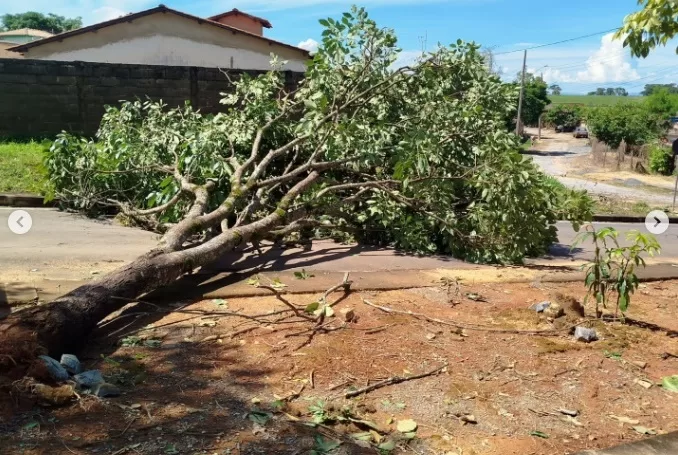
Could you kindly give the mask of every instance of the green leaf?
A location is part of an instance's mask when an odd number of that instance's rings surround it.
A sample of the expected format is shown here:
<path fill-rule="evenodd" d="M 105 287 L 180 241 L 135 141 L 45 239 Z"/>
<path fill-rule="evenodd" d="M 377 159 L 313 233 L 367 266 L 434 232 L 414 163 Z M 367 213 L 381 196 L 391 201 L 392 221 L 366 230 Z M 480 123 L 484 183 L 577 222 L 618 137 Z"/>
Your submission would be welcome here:
<path fill-rule="evenodd" d="M 288 286 L 280 280 L 280 278 L 276 277 L 272 282 L 272 287 L 277 290 L 281 290 Z"/>
<path fill-rule="evenodd" d="M 334 441 L 329 439 L 325 439 L 322 435 L 317 434 L 313 436 L 315 441 L 314 450 L 315 450 L 322 454 L 325 454 L 337 448 L 341 445 L 341 442 Z"/>
<path fill-rule="evenodd" d="M 678 375 L 672 375 L 674 376 L 670 376 L 664 377 L 662 379 L 662 387 L 666 390 L 671 392 L 678 393 Z"/>
<path fill-rule="evenodd" d="M 223 299 L 213 299 L 212 302 L 213 303 L 219 307 L 227 307 L 228 305 L 228 304 L 227 300 Z"/>
<path fill-rule="evenodd" d="M 378 450 L 389 452 L 395 450 L 396 446 L 396 443 L 394 439 L 393 439 L 388 438 L 390 439 L 388 439 L 377 446 Z"/>
<path fill-rule="evenodd" d="M 30 430 L 34 428 L 39 427 L 40 423 L 36 421 L 32 421 L 22 426 L 23 431 L 24 430 Z"/>
<path fill-rule="evenodd" d="M 264 411 L 255 410 L 247 413 L 247 418 L 251 421 L 260 425 L 264 425 L 272 418 L 272 414 Z"/>
<path fill-rule="evenodd" d="M 315 313 L 318 309 L 320 305 L 320 302 L 319 302 L 315 301 L 317 302 L 312 302 L 312 303 L 306 306 L 305 311 L 306 313 L 311 314 Z"/>
<path fill-rule="evenodd" d="M 368 442 L 372 440 L 372 434 L 369 432 L 362 432 L 360 433 L 354 433 L 350 435 L 353 438 L 357 440 L 363 441 L 367 441 Z"/>
<path fill-rule="evenodd" d="M 307 273 L 305 269 L 302 269 L 302 271 L 295 271 L 294 274 L 295 278 L 302 280 L 305 280 L 314 277 L 315 275 L 308 273 Z"/>
<path fill-rule="evenodd" d="M 530 433 L 531 436 L 539 437 L 540 438 L 547 439 L 550 437 L 546 433 L 536 430 Z"/>
<path fill-rule="evenodd" d="M 620 294 L 619 297 L 618 305 L 621 312 L 625 312 L 628 310 L 629 302 L 629 297 L 628 293 L 624 294 Z"/>
<path fill-rule="evenodd" d="M 257 287 L 260 286 L 260 280 L 258 276 L 257 274 L 257 276 L 250 278 L 247 280 L 247 284 L 251 286 Z"/>

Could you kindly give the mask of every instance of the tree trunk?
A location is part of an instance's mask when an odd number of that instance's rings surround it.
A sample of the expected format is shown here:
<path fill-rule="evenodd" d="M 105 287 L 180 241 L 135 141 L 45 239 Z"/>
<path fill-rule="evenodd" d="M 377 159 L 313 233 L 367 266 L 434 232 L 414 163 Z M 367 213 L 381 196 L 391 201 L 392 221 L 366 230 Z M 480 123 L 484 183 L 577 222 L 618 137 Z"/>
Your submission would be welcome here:
<path fill-rule="evenodd" d="M 126 305 L 126 299 L 133 299 L 172 283 L 185 274 L 214 261 L 238 245 L 250 241 L 254 236 L 269 232 L 281 223 L 292 200 L 311 185 L 319 176 L 318 171 L 312 171 L 308 176 L 298 183 L 282 198 L 275 211 L 262 218 L 247 225 L 232 228 L 201 244 L 185 249 L 166 247 L 153 250 L 125 266 L 90 284 L 84 285 L 46 305 L 40 306 L 12 314 L 0 324 L 0 374 L 15 376 L 22 374 L 38 355 L 46 353 L 56 356 L 66 351 L 75 352 L 77 348 L 103 318 Z M 193 229 L 192 223 L 187 221 L 198 219 L 187 217 L 186 227 L 173 230 L 165 237 L 171 241 L 176 238 L 184 239 Z"/>
<path fill-rule="evenodd" d="M 153 250 L 125 266 L 90 284 L 82 286 L 46 305 L 39 306 L 15 313 L 0 323 L 0 371 L 15 370 L 20 374 L 39 355 L 48 353 L 56 357 L 63 352 L 76 351 L 86 337 L 101 320 L 127 303 L 124 299 L 133 299 L 163 286 L 170 284 L 193 268 L 193 261 L 185 261 L 181 252 L 169 253 Z"/>

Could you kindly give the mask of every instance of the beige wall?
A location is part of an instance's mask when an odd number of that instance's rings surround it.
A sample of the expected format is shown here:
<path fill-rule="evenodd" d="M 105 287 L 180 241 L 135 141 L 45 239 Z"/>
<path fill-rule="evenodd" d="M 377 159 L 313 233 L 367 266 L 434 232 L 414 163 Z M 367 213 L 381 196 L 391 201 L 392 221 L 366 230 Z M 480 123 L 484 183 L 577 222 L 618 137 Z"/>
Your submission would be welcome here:
<path fill-rule="evenodd" d="M 29 49 L 24 54 L 25 58 L 67 61 L 89 61 L 93 62 L 212 67 L 261 70 L 270 69 L 270 55 L 274 54 L 288 62 L 284 69 L 304 72 L 306 57 L 303 52 L 240 33 L 223 29 L 170 13 L 159 12 L 151 15 L 79 35 L 60 41 L 55 41 Z"/>
<path fill-rule="evenodd" d="M 263 27 L 260 21 L 254 20 L 246 16 L 238 14 L 228 15 L 217 20 L 217 22 L 256 34 L 263 37 Z"/>
<path fill-rule="evenodd" d="M 0 42 L 0 58 L 23 58 L 21 54 L 19 53 L 9 51 L 5 50 L 16 45 L 15 43 Z"/>

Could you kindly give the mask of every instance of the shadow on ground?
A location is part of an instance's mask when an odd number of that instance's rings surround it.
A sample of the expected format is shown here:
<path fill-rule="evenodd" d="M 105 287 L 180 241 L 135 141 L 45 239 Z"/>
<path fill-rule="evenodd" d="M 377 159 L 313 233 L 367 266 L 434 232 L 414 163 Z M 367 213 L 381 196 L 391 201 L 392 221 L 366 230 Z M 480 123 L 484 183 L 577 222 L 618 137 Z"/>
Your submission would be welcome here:
<path fill-rule="evenodd" d="M 356 444 L 339 429 L 312 427 L 286 415 L 284 399 L 274 403 L 256 399 L 271 384 L 266 384 L 267 375 L 279 373 L 280 366 L 262 362 L 243 352 L 241 341 L 229 339 L 220 344 L 199 342 L 214 331 L 211 327 L 175 326 L 156 347 L 148 340 L 132 336 L 120 339 L 121 331 L 132 334 L 165 316 L 177 305 L 171 302 L 162 305 L 136 304 L 122 311 L 113 322 L 98 330 L 78 355 L 87 369 L 100 369 L 108 381 L 122 389 L 121 397 L 101 399 L 83 394 L 81 399 L 64 407 L 45 408 L 16 393 L 0 415 L 0 453 L 55 454 L 79 454 L 100 453 L 113 454 L 142 453 L 147 455 L 190 454 L 292 454 L 309 453 L 321 443 L 342 443 L 336 454 L 372 454 L 373 450 Z M 291 381 L 276 385 L 283 397 L 299 388 L 291 379 L 295 372 L 289 372 Z"/>

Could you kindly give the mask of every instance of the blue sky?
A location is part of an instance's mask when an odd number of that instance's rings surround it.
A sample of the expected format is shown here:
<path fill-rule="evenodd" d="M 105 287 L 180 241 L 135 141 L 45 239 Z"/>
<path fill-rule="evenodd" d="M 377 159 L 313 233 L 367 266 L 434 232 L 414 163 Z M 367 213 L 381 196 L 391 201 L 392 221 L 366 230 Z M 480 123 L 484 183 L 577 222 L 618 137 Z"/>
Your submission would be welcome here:
<path fill-rule="evenodd" d="M 395 28 L 403 52 L 402 61 L 412 60 L 424 48 L 433 49 L 438 43 L 447 44 L 459 38 L 475 41 L 495 50 L 497 65 L 508 80 L 521 68 L 522 52 L 505 53 L 526 47 L 554 42 L 614 28 L 620 25 L 624 16 L 637 9 L 637 0 L 564 0 L 365 0 L 360 3 L 381 26 Z M 34 10 L 72 16 L 82 16 L 86 24 L 92 23 L 155 6 L 162 1 L 167 6 L 200 16 L 206 17 L 235 7 L 268 18 L 275 28 L 266 31 L 267 36 L 296 45 L 318 41 L 322 29 L 318 22 L 320 18 L 339 15 L 354 2 L 339 0 L 35 0 L 21 0 L 0 6 L 0 14 Z M 647 60 L 631 59 L 628 51 L 610 37 L 601 34 L 593 37 L 528 51 L 528 68 L 543 74 L 548 82 L 560 84 L 565 93 L 584 93 L 601 86 L 622 86 L 632 93 L 639 93 L 645 83 L 678 82 L 678 71 L 671 70 L 678 64 L 675 42 L 666 48 L 655 51 Z"/>

